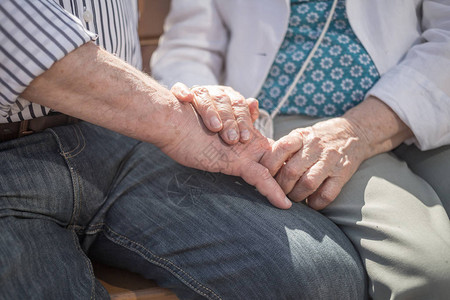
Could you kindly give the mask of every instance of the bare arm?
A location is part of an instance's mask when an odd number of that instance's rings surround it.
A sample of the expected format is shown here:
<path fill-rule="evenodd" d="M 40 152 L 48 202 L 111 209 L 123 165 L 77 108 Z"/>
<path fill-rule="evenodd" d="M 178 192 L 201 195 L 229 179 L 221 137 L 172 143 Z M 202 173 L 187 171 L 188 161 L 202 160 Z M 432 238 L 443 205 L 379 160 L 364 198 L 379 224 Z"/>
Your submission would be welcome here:
<path fill-rule="evenodd" d="M 112 55 L 91 43 L 87 43 L 69 54 L 61 60 L 55 63 L 50 69 L 34 80 L 21 96 L 24 98 L 67 114 L 141 140 L 151 142 L 161 146 L 169 142 L 167 138 L 172 135 L 167 133 L 177 134 L 176 127 L 183 124 L 177 124 L 181 118 L 175 118 L 175 113 L 180 113 L 187 108 L 180 105 L 168 91 L 157 84 L 153 79 Z M 142 128 L 151 128 L 151 130 L 142 130 Z"/>
<path fill-rule="evenodd" d="M 377 154 L 392 150 L 403 142 L 413 136 L 412 132 L 390 107 L 375 97 L 368 97 L 365 101 L 350 110 L 343 116 L 351 125 L 352 129 L 358 136 L 364 140 L 367 146 L 365 159 L 369 158 Z"/>

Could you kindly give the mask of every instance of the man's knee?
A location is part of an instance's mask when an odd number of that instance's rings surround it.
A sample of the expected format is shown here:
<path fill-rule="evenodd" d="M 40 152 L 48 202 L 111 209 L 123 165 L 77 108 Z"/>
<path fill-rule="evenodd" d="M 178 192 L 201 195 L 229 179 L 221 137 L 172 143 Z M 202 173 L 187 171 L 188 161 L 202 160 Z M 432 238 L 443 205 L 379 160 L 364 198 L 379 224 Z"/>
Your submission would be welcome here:
<path fill-rule="evenodd" d="M 271 233 L 266 233 L 264 239 L 253 239 L 253 244 L 248 250 L 255 264 L 253 276 L 241 279 L 248 282 L 244 286 L 254 289 L 257 281 L 259 295 L 255 294 L 260 299 L 364 299 L 366 295 L 366 274 L 356 250 L 344 234 L 331 221 L 305 207 L 306 211 L 299 210 L 297 218 L 291 218 L 290 213 L 285 212 L 286 216 L 282 217 L 270 224 L 270 218 L 266 219 L 264 226 L 269 226 Z M 276 226 L 278 230 L 273 230 Z"/>
<path fill-rule="evenodd" d="M 301 232 L 291 231 L 287 230 L 287 234 L 290 248 L 290 252 L 284 255 L 279 255 L 272 267 L 275 271 L 275 264 L 277 272 L 270 275 L 280 278 L 278 285 L 283 291 L 288 298 L 299 299 L 364 299 L 366 291 L 366 279 L 365 271 L 356 252 L 353 248 L 347 241 L 339 240 L 334 240 L 328 236 L 324 236 L 322 240 L 317 240 L 313 242 L 307 238 L 303 237 Z"/>

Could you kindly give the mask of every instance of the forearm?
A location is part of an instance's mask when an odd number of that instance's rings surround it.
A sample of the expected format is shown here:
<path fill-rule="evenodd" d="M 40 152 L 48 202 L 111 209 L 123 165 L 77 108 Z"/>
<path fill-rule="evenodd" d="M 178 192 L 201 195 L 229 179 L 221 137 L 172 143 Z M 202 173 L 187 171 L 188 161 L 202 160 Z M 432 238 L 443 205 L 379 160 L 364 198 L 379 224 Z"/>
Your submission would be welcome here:
<path fill-rule="evenodd" d="M 374 97 L 370 97 L 344 114 L 343 118 L 349 125 L 353 132 L 359 136 L 367 145 L 366 154 L 366 159 L 380 153 L 390 151 L 407 139 L 413 136 L 412 132 L 398 116 L 388 106 L 378 99 Z"/>
<path fill-rule="evenodd" d="M 48 70 L 34 80 L 21 95 L 25 99 L 51 108 L 55 110 L 101 126 L 135 138 L 162 146 L 169 142 L 170 137 L 177 134 L 177 127 L 181 125 L 176 123 L 179 119 L 176 115 L 189 108 L 180 104 L 169 91 L 162 87 L 145 74 L 91 43 L 88 43 L 72 52 L 56 63 Z"/>

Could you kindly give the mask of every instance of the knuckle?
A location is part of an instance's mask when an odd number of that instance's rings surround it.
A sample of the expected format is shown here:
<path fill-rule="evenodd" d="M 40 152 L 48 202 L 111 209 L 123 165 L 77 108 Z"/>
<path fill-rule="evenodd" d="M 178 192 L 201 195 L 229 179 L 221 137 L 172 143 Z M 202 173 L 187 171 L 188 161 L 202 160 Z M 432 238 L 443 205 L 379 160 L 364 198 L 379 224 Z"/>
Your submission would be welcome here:
<path fill-rule="evenodd" d="M 298 175 L 298 171 L 291 165 L 287 164 L 283 169 L 284 174 L 288 180 L 293 180 L 297 179 Z"/>
<path fill-rule="evenodd" d="M 211 102 L 208 94 L 196 94 L 196 96 L 195 101 L 198 106 L 205 107 L 210 106 L 212 104 Z"/>
<path fill-rule="evenodd" d="M 294 188 L 288 195 L 291 200 L 295 202 L 300 202 L 304 200 L 305 199 L 305 195 L 302 195 L 298 190 L 297 184 Z"/>
<path fill-rule="evenodd" d="M 288 138 L 284 138 L 282 141 L 281 139 L 277 146 L 280 150 L 284 152 L 288 152 L 295 147 L 295 143 L 292 139 Z"/>
<path fill-rule="evenodd" d="M 220 104 L 231 105 L 231 101 L 229 97 L 225 92 L 221 91 L 218 91 L 214 96 L 214 100 Z"/>
<path fill-rule="evenodd" d="M 302 129 L 298 128 L 297 128 L 293 130 L 288 134 L 291 135 L 295 135 L 293 136 L 301 135 L 302 133 Z"/>
<path fill-rule="evenodd" d="M 276 174 L 278 170 L 277 166 L 274 164 L 269 162 L 269 163 L 264 162 L 263 164 L 268 170 L 272 177 L 274 177 Z"/>
<path fill-rule="evenodd" d="M 227 96 L 225 92 L 221 90 L 213 90 L 212 94 L 211 92 L 211 96 L 212 96 L 214 100 L 219 100 L 223 98 L 226 98 Z"/>
<path fill-rule="evenodd" d="M 250 116 L 249 114 L 241 112 L 235 112 L 235 118 L 237 122 L 240 127 L 247 127 L 247 124 L 251 123 Z"/>
<path fill-rule="evenodd" d="M 238 107 L 248 107 L 247 103 L 244 97 L 235 97 L 231 99 L 232 105 Z"/>
<path fill-rule="evenodd" d="M 305 138 L 309 137 L 308 136 L 308 133 L 303 129 L 302 128 L 298 128 L 293 130 L 288 134 L 288 137 L 290 137 L 301 142 L 303 145 Z"/>
<path fill-rule="evenodd" d="M 331 203 L 335 199 L 335 195 L 326 191 L 325 191 L 323 192 L 322 192 L 320 196 L 323 202 L 327 203 Z"/>
<path fill-rule="evenodd" d="M 305 189 L 309 191 L 315 191 L 318 186 L 317 182 L 316 181 L 313 177 L 308 176 L 301 178 L 301 184 L 303 187 Z"/>
<path fill-rule="evenodd" d="M 216 102 L 215 105 L 216 108 L 222 117 L 226 119 L 234 119 L 233 112 L 230 105 L 225 104 Z"/>
<path fill-rule="evenodd" d="M 334 149 L 330 149 L 326 150 L 324 156 L 326 160 L 330 160 L 334 161 L 339 160 L 337 159 L 341 156 L 339 152 L 339 151 L 333 148 Z"/>
<path fill-rule="evenodd" d="M 261 168 L 259 172 L 259 175 L 261 179 L 265 181 L 270 179 L 271 177 L 272 179 L 272 175 L 271 175 L 269 170 L 266 168 Z"/>
<path fill-rule="evenodd" d="M 311 137 L 309 141 L 311 145 L 313 145 L 318 148 L 318 149 L 323 150 L 322 139 L 320 137 L 314 136 L 312 137 Z"/>
<path fill-rule="evenodd" d="M 201 86 L 193 88 L 193 92 L 198 95 L 206 94 L 208 93 L 208 89 L 205 87 L 199 87 Z"/>
<path fill-rule="evenodd" d="M 202 100 L 204 101 L 197 101 L 196 109 L 200 112 L 198 113 L 205 114 L 209 112 L 209 111 L 213 109 L 210 104 L 207 100 Z"/>
<path fill-rule="evenodd" d="M 234 123 L 236 118 L 230 105 L 224 104 L 218 104 L 216 101 L 215 106 L 220 116 L 223 120 L 227 120 L 228 122 L 232 122 Z"/>

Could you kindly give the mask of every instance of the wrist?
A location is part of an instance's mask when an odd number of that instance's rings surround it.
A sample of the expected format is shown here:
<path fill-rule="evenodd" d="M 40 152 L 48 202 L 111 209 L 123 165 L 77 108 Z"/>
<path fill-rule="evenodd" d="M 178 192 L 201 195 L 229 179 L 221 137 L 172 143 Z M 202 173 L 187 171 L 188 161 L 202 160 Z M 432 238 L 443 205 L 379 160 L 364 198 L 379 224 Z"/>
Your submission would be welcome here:
<path fill-rule="evenodd" d="M 170 149 L 177 144 L 189 134 L 186 128 L 193 128 L 192 123 L 196 121 L 196 116 L 190 103 L 182 103 L 175 98 L 171 92 L 159 85 L 155 90 L 147 94 L 143 102 L 152 106 L 148 109 L 142 109 L 142 105 L 140 106 L 136 105 L 138 114 L 136 125 L 140 132 L 137 132 L 137 138 L 151 143 L 160 148 Z M 152 87 L 156 86 L 153 82 Z"/>
<path fill-rule="evenodd" d="M 375 155 L 373 151 L 372 142 L 367 132 L 367 128 L 366 128 L 359 122 L 357 118 L 352 118 L 352 116 L 344 116 L 341 118 L 343 126 L 347 131 L 349 135 L 353 140 L 358 141 L 359 149 L 362 160 L 365 160 Z"/>
<path fill-rule="evenodd" d="M 343 116 L 350 125 L 352 129 L 359 138 L 367 144 L 368 152 L 368 158 L 377 154 L 389 151 L 393 149 L 407 139 L 413 136 L 412 132 L 391 108 L 378 99 L 370 96 L 360 104 L 346 112 Z"/>

